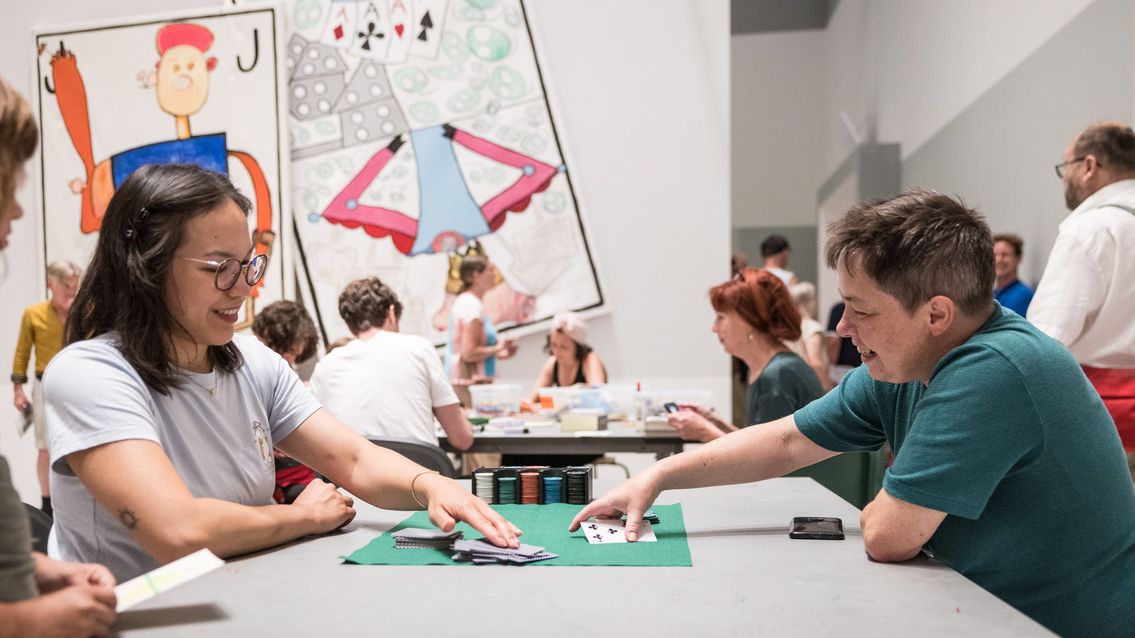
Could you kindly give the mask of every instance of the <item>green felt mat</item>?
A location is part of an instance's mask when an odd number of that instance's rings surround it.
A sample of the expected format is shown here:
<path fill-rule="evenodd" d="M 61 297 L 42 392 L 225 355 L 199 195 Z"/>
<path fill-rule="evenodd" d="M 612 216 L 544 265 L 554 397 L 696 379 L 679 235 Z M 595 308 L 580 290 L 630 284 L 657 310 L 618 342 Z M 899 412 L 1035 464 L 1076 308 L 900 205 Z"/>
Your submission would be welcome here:
<path fill-rule="evenodd" d="M 526 544 L 544 547 L 548 552 L 559 554 L 558 558 L 536 562 L 529 565 L 566 566 L 691 566 L 692 562 L 687 540 L 681 505 L 656 505 L 651 508 L 660 518 L 660 524 L 653 526 L 658 542 L 592 545 L 588 543 L 581 530 L 567 532 L 568 526 L 582 505 L 552 504 L 548 505 L 492 505 L 494 509 L 518 526 L 524 532 L 520 540 Z M 387 532 L 344 558 L 349 563 L 372 565 L 472 565 L 451 560 L 449 551 L 432 549 L 396 549 L 390 532 L 409 527 L 432 528 L 425 511 L 415 513 Z M 464 523 L 458 523 L 457 528 L 465 532 L 465 538 L 471 540 L 483 536 Z"/>

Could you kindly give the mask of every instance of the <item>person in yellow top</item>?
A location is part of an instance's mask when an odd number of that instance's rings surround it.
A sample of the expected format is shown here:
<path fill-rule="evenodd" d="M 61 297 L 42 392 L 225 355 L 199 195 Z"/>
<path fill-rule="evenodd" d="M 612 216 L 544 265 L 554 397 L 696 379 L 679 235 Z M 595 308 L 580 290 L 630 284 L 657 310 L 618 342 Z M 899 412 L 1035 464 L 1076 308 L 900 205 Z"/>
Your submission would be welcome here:
<path fill-rule="evenodd" d="M 45 414 L 40 383 L 43 373 L 51 359 L 62 347 L 64 323 L 78 289 L 81 269 L 70 261 L 56 261 L 49 264 L 47 270 L 47 286 L 51 296 L 48 300 L 29 306 L 24 311 L 21 322 L 18 342 L 14 357 L 11 379 L 14 386 L 14 407 L 24 413 L 30 403 L 23 386 L 29 382 L 28 371 L 33 348 L 35 353 L 35 372 L 36 382 L 32 387 L 31 402 L 36 444 L 38 452 L 37 473 L 41 488 L 42 508 L 47 514 L 52 515 L 48 477 L 49 457 L 47 449 L 45 429 Z"/>

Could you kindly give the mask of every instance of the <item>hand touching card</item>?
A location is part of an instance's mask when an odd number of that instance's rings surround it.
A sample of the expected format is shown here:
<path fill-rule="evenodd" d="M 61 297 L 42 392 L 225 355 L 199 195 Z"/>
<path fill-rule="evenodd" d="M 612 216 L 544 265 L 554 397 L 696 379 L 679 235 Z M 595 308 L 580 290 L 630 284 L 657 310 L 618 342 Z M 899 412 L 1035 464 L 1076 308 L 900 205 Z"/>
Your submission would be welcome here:
<path fill-rule="evenodd" d="M 580 527 L 589 543 L 595 544 L 618 543 L 626 543 L 625 524 L 622 520 L 614 519 L 597 519 L 590 521 L 584 522 Z M 644 520 L 640 525 L 637 542 L 656 542 L 657 538 L 653 531 L 650 523 Z"/>

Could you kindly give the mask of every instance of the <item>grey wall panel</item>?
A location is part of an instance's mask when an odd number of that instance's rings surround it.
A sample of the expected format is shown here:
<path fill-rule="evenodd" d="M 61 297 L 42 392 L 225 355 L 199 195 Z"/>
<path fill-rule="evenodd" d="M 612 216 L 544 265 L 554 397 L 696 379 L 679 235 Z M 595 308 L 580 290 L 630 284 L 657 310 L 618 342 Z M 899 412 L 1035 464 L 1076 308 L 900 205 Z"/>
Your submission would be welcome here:
<path fill-rule="evenodd" d="M 1128 0 L 1098 0 L 903 162 L 902 173 L 903 187 L 921 186 L 960 196 L 969 204 L 985 213 L 994 232 L 1018 232 L 1026 241 L 1021 279 L 1034 283 L 1040 278 L 1060 222 L 1068 212 L 1063 205 L 1062 186 L 1052 168 L 1073 136 L 1087 124 L 1100 119 L 1131 120 L 1133 109 L 1133 64 L 1135 5 Z"/>

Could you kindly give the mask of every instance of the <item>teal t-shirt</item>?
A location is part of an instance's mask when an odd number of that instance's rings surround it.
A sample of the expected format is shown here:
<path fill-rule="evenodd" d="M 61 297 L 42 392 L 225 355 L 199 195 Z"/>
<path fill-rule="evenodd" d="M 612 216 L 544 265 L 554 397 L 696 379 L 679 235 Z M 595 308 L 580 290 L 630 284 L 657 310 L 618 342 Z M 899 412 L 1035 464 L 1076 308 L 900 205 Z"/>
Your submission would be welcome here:
<path fill-rule="evenodd" d="M 1060 635 L 1128 636 L 1135 632 L 1135 495 L 1118 434 L 1102 402 L 1069 352 L 1013 312 L 998 306 L 987 322 L 966 342 L 946 354 L 934 369 L 928 386 L 915 382 L 896 385 L 872 380 L 865 365 L 851 372 L 837 389 L 794 414 L 802 434 L 826 449 L 841 451 L 875 449 L 888 441 L 896 456 L 884 479 L 884 489 L 896 498 L 948 514 L 926 545 L 945 563 Z"/>
<path fill-rule="evenodd" d="M 746 388 L 746 421 L 742 426 L 747 426 L 775 420 L 791 414 L 823 394 L 822 387 L 815 373 L 802 358 L 791 352 L 781 352 L 774 355 L 756 380 Z"/>

